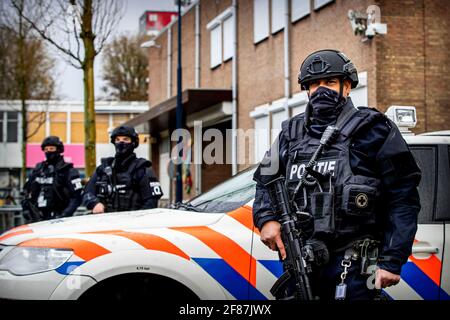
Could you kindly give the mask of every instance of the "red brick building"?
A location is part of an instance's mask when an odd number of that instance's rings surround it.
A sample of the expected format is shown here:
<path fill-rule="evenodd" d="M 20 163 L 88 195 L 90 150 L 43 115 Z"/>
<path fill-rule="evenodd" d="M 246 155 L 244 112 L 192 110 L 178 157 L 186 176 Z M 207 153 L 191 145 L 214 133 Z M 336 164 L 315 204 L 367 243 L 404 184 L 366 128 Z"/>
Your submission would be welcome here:
<path fill-rule="evenodd" d="M 171 22 L 177 18 L 178 13 L 173 11 L 151 10 L 147 10 L 141 15 L 139 22 L 139 31 L 141 34 L 152 35 L 156 35 L 166 26 Z"/>
<path fill-rule="evenodd" d="M 224 133 L 235 124 L 238 129 L 258 129 L 248 140 L 236 139 L 236 158 L 246 159 L 234 167 L 229 164 L 189 165 L 193 183 L 193 192 L 185 197 L 190 197 L 201 191 L 205 191 L 237 170 L 241 170 L 258 161 L 278 133 L 269 129 L 279 129 L 282 121 L 304 110 L 307 102 L 306 92 L 301 92 L 297 79 L 300 64 L 308 54 L 318 49 L 333 48 L 343 51 L 355 64 L 360 76 L 360 85 L 351 94 L 356 105 L 368 105 L 384 111 L 391 105 L 415 106 L 418 113 L 418 123 L 415 132 L 442 130 L 450 128 L 450 25 L 450 10 L 447 0 L 240 0 L 202 0 L 193 3 L 182 16 L 183 103 L 186 128 L 194 132 L 193 124 L 195 120 L 203 120 L 203 130 L 214 127 Z M 144 126 L 153 137 L 151 146 L 153 162 L 168 195 L 169 185 L 166 169 L 170 147 L 169 137 L 175 126 L 177 55 L 177 25 L 175 21 L 161 31 L 149 51 L 149 111 L 133 120 L 129 124 Z M 387 33 L 369 38 L 355 34 L 348 17 L 349 10 L 365 14 L 370 5 L 378 5 L 380 22 L 387 25 Z M 192 154 L 186 160 L 197 158 L 206 147 L 204 142 L 200 151 L 194 150 L 197 143 L 194 137 Z M 227 156 L 233 158 L 233 143 L 227 142 Z"/>

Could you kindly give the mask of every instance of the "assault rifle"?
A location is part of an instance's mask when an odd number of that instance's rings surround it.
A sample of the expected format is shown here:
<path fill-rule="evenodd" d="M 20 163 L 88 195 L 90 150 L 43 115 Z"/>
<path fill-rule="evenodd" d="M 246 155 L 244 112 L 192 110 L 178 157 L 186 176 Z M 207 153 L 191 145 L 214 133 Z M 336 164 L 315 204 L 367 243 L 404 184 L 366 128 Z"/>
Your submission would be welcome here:
<path fill-rule="evenodd" d="M 29 222 L 38 222 L 43 220 L 43 215 L 41 211 L 27 198 L 26 197 L 23 201 L 22 199 L 22 206 L 24 210 L 28 211 Z M 24 211 L 24 216 L 28 216 L 27 215 Z"/>
<path fill-rule="evenodd" d="M 284 245 L 286 249 L 286 259 L 284 262 L 286 270 L 282 276 L 278 279 L 270 290 L 273 296 L 278 299 L 284 296 L 290 279 L 294 277 L 295 283 L 295 288 L 292 296 L 284 297 L 284 299 L 310 300 L 314 300 L 308 274 L 311 272 L 311 263 L 314 259 L 313 254 L 306 245 L 302 230 L 298 228 L 297 217 L 291 208 L 288 193 L 285 186 L 285 180 L 282 176 L 269 183 L 268 187 L 272 187 L 280 212 L 279 220 L 281 224 L 281 234 Z"/>

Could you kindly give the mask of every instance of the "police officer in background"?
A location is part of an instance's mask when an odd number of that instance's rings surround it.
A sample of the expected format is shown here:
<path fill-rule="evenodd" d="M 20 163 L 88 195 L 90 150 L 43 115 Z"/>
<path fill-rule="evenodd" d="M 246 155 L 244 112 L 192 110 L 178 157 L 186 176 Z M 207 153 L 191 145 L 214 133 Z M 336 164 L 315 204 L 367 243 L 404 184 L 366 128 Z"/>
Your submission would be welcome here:
<path fill-rule="evenodd" d="M 133 127 L 125 126 L 119 126 L 113 130 L 110 142 L 114 144 L 116 151 L 115 157 L 103 158 L 93 175 L 86 186 L 83 201 L 84 205 L 95 214 L 100 213 L 120 211 L 127 211 L 153 208 L 157 207 L 159 198 L 163 195 L 160 185 L 151 166 L 151 162 L 142 158 L 137 158 L 133 150 L 139 146 L 139 138 L 137 133 Z"/>
<path fill-rule="evenodd" d="M 287 256 L 280 232 L 280 225 L 270 200 L 269 189 L 264 182 L 280 175 L 286 177 L 286 185 L 295 210 L 311 219 L 303 225 L 310 226 L 309 238 L 324 242 L 330 252 L 327 264 L 316 268 L 311 275 L 313 293 L 321 299 L 374 299 L 380 290 L 372 290 L 367 278 L 372 277 L 376 289 L 388 287 L 399 283 L 402 265 L 406 263 L 411 251 L 417 227 L 417 217 L 421 207 L 417 187 L 420 181 L 421 173 L 407 145 L 395 124 L 384 115 L 375 109 L 364 107 L 355 108 L 349 95 L 352 88 L 358 85 L 357 71 L 352 62 L 341 52 L 334 50 L 320 50 L 309 55 L 301 65 L 298 81 L 309 97 L 309 102 L 304 113 L 295 116 L 282 123 L 282 130 L 276 142 L 267 153 L 254 175 L 257 184 L 253 212 L 254 224 L 261 232 L 261 241 L 273 250 L 278 250 L 283 260 Z M 325 129 L 332 125 L 340 129 L 335 141 L 328 146 L 309 172 L 304 171 L 317 147 Z M 271 177 L 264 177 L 264 170 L 272 166 Z"/>
<path fill-rule="evenodd" d="M 78 170 L 74 169 L 72 163 L 66 163 L 62 155 L 64 151 L 64 145 L 57 136 L 49 136 L 42 141 L 41 148 L 45 153 L 46 160 L 37 164 L 31 175 L 24 186 L 24 192 L 25 196 L 22 202 L 23 210 L 29 214 L 28 220 L 35 221 L 67 217 L 72 216 L 75 211 L 81 202 L 82 185 Z"/>

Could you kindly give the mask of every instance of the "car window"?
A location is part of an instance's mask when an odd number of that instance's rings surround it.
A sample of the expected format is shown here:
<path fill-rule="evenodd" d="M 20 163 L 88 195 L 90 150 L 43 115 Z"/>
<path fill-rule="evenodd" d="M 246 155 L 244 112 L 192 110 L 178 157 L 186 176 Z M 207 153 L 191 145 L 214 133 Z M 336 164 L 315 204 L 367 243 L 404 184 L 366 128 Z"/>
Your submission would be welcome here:
<path fill-rule="evenodd" d="M 417 163 L 421 170 L 422 174 L 421 180 L 418 189 L 420 197 L 421 206 L 421 210 L 419 214 L 418 223 L 428 223 L 433 222 L 435 207 L 435 199 L 436 191 L 438 166 L 437 157 L 437 146 L 433 145 L 415 146 L 414 145 L 409 147 Z"/>
<path fill-rule="evenodd" d="M 255 189 L 256 183 L 253 179 L 253 174 L 256 169 L 256 165 L 250 168 L 245 170 L 208 191 L 200 195 L 189 201 L 189 205 L 193 206 L 200 211 L 204 212 L 221 213 L 229 212 L 238 208 L 253 199 L 255 194 Z"/>
<path fill-rule="evenodd" d="M 450 185 L 450 156 L 449 147 L 446 145 L 438 145 L 438 160 L 439 166 L 437 179 L 438 181 L 437 186 L 436 203 L 436 207 L 435 214 L 434 218 L 439 221 L 450 221 L 450 199 L 449 195 Z"/>

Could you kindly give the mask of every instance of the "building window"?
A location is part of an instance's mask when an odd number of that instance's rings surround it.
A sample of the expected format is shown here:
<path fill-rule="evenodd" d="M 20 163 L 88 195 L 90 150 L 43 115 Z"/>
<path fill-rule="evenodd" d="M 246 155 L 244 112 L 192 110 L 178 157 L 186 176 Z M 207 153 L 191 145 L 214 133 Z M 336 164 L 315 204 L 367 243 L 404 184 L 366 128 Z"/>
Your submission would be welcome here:
<path fill-rule="evenodd" d="M 314 0 L 314 8 L 315 10 L 320 8 L 334 1 L 335 0 Z"/>
<path fill-rule="evenodd" d="M 233 56 L 233 44 L 234 40 L 233 31 L 233 16 L 230 16 L 224 20 L 223 23 L 223 60 L 226 61 L 232 58 Z"/>
<path fill-rule="evenodd" d="M 233 57 L 233 43 L 234 37 L 233 28 L 234 20 L 232 12 L 232 8 L 229 8 L 225 11 L 208 23 L 207 28 L 210 32 L 210 67 L 214 68 Z"/>
<path fill-rule="evenodd" d="M 72 113 L 71 114 L 71 143 L 84 143 L 85 136 L 84 125 L 84 115 L 85 114 L 76 112 Z"/>
<path fill-rule="evenodd" d="M 118 114 L 113 114 L 113 129 L 121 125 L 125 122 L 129 120 L 130 119 L 130 115 L 126 113 L 116 113 Z"/>
<path fill-rule="evenodd" d="M 27 143 L 41 143 L 44 138 L 45 138 L 46 134 L 45 130 L 46 116 L 46 112 L 27 112 Z"/>
<path fill-rule="evenodd" d="M 291 0 L 291 21 L 293 22 L 297 21 L 306 16 L 310 14 L 310 9 L 311 11 L 310 4 L 310 0 Z"/>
<path fill-rule="evenodd" d="M 270 4 L 268 0 L 254 0 L 254 42 L 255 44 L 269 37 L 269 27 L 270 29 L 270 33 L 274 34 L 284 29 L 285 24 L 286 6 L 286 2 L 283 0 L 270 0 Z M 292 0 L 292 6 L 298 6 L 297 1 Z M 302 2 L 306 2 L 306 0 L 302 0 Z"/>
<path fill-rule="evenodd" d="M 212 29 L 211 32 L 211 53 L 210 51 L 211 57 L 211 68 L 213 68 L 221 64 L 222 62 L 222 33 L 221 26 L 219 23 L 219 25 Z"/>
<path fill-rule="evenodd" d="M 254 119 L 255 123 L 254 152 L 254 163 L 260 162 L 263 158 L 266 152 L 270 147 L 269 139 L 270 129 L 269 119 L 267 115 L 263 116 Z"/>
<path fill-rule="evenodd" d="M 286 2 L 283 0 L 272 0 L 271 3 L 271 30 L 272 34 L 276 33 L 284 28 L 285 12 L 286 12 L 285 5 Z"/>
<path fill-rule="evenodd" d="M 6 131 L 6 142 L 13 143 L 18 142 L 18 112 L 6 112 L 6 122 L 7 126 Z"/>
<path fill-rule="evenodd" d="M 110 141 L 108 129 L 109 129 L 109 114 L 96 114 L 95 118 L 96 120 L 96 142 L 99 143 L 109 143 Z"/>
<path fill-rule="evenodd" d="M 158 20 L 158 16 L 155 14 L 150 14 L 149 17 L 149 21 L 152 22 L 156 22 Z"/>
<path fill-rule="evenodd" d="M 254 0 L 254 42 L 255 44 L 265 39 L 269 36 L 269 0 Z"/>
<path fill-rule="evenodd" d="M 66 134 L 67 136 L 67 113 L 65 112 L 53 112 L 51 113 L 50 114 L 50 134 L 59 137 L 61 141 L 65 142 L 67 139 Z"/>
<path fill-rule="evenodd" d="M 5 112 L 1 111 L 0 112 L 0 142 L 3 142 L 4 141 L 3 136 L 4 138 L 4 132 L 3 134 L 4 128 L 3 130 L 4 126 L 4 120 Z"/>

